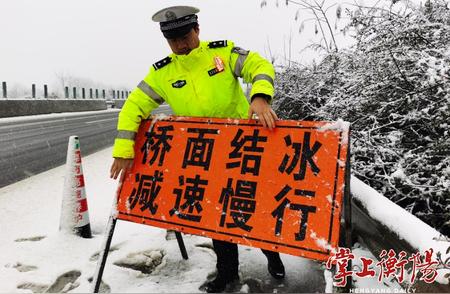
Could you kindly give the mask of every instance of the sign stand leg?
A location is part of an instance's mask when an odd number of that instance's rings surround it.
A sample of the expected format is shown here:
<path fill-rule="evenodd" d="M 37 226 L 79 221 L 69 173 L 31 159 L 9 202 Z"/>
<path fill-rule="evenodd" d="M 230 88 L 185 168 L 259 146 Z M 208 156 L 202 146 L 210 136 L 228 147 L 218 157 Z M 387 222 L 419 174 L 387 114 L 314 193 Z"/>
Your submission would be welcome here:
<path fill-rule="evenodd" d="M 95 274 L 94 273 L 93 286 L 93 293 L 98 293 L 99 291 L 100 286 L 102 277 L 110 247 L 117 220 L 117 218 L 113 215 L 111 215 L 108 222 L 107 229 L 107 233 L 105 241 L 103 250 L 99 253 L 99 257 Z"/>
<path fill-rule="evenodd" d="M 351 166 L 350 163 L 350 143 L 348 146 L 346 164 L 345 177 L 344 200 L 344 204 L 345 234 L 345 238 L 344 243 L 346 248 L 352 249 L 353 245 L 352 217 L 352 199 L 350 189 Z M 347 277 L 347 283 L 345 288 L 345 292 L 349 293 L 353 286 L 353 278 L 351 275 Z M 352 271 L 352 260 L 350 259 L 347 267 L 347 271 Z"/>
<path fill-rule="evenodd" d="M 188 256 L 184 243 L 181 233 L 176 231 L 175 234 L 180 250 L 181 254 L 183 258 L 183 259 L 187 260 L 188 258 Z"/>
<path fill-rule="evenodd" d="M 350 162 L 350 145 L 349 143 L 347 152 L 346 165 L 344 177 L 344 181 L 345 185 L 344 188 L 343 209 L 341 217 L 341 226 L 339 242 L 339 247 L 347 248 L 351 250 L 353 246 L 352 214 L 352 196 L 350 190 L 351 167 Z M 351 289 L 353 289 L 353 279 L 352 275 L 346 276 L 346 283 L 345 287 L 337 287 L 333 286 L 333 292 L 340 293 L 350 293 Z M 350 272 L 352 271 L 352 259 L 349 258 L 346 270 Z M 331 270 L 333 277 L 333 279 L 335 275 L 338 268 L 334 265 Z"/>

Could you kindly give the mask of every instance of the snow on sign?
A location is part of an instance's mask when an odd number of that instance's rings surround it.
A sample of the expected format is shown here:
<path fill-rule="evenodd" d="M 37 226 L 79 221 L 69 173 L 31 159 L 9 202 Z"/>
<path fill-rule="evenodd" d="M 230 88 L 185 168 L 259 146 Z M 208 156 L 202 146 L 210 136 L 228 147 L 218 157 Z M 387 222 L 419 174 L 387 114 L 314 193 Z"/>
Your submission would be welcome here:
<path fill-rule="evenodd" d="M 271 131 L 252 120 L 241 120 L 168 117 L 154 121 L 143 121 L 137 135 L 135 147 L 136 156 L 134 166 L 123 182 L 118 198 L 118 219 L 184 232 L 320 260 L 327 260 L 331 247 L 337 247 L 341 204 L 343 199 L 348 137 L 348 125 L 344 123 L 278 121 L 276 130 Z"/>

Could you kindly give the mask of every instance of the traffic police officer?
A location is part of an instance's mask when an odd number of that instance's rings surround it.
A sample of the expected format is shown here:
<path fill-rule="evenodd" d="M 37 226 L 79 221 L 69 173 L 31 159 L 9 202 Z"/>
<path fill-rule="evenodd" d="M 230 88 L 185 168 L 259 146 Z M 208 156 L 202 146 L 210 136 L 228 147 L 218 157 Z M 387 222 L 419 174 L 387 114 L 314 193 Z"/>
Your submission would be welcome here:
<path fill-rule="evenodd" d="M 130 94 L 119 114 L 118 131 L 113 150 L 114 161 L 111 168 L 111 177 L 115 179 L 132 166 L 134 155 L 134 139 L 142 119 L 148 118 L 152 110 L 165 102 L 170 105 L 175 115 L 201 117 L 236 118 L 251 118 L 255 113 L 263 127 L 274 128 L 277 117 L 270 105 L 274 92 L 273 82 L 275 74 L 272 64 L 255 52 L 245 50 L 234 45 L 234 43 L 226 40 L 210 42 L 199 41 L 198 8 L 186 6 L 175 6 L 163 9 L 154 14 L 152 20 L 160 23 L 160 28 L 173 53 L 152 65 L 147 75 Z M 214 250 L 217 256 L 217 266 L 218 274 L 214 280 L 206 284 L 206 292 L 222 292 L 230 284 L 239 279 L 238 274 L 238 249 L 236 244 L 213 239 Z M 284 267 L 278 253 L 266 250 L 262 250 L 268 259 L 268 270 L 274 278 L 281 279 L 285 274 Z M 237 78 L 242 77 L 245 82 L 252 83 L 251 104 L 249 104 Z"/>

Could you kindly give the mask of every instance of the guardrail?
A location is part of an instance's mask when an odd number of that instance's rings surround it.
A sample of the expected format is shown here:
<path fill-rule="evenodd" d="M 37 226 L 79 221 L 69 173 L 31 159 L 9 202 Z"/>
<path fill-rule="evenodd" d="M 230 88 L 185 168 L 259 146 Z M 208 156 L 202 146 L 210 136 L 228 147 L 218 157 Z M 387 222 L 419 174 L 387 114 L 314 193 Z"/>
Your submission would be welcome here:
<path fill-rule="evenodd" d="M 46 99 L 51 98 L 79 99 L 77 98 L 86 99 L 126 99 L 130 93 L 130 90 L 100 89 L 96 88 L 76 87 L 64 86 L 64 97 L 58 97 L 57 94 L 53 93 L 49 96 L 48 85 L 44 84 L 43 87 L 43 93 L 42 97 L 38 97 L 36 89 L 36 84 L 31 84 L 31 97 L 28 97 L 33 99 L 38 98 L 42 98 Z M 4 80 L 2 83 L 2 98 L 8 98 L 8 89 L 7 84 Z M 16 98 L 21 98 L 19 97 L 13 97 Z"/>
<path fill-rule="evenodd" d="M 36 84 L 32 84 L 31 89 L 31 95 L 23 95 L 29 97 L 23 98 L 18 97 L 8 98 L 7 82 L 2 82 L 2 95 L 3 99 L 0 99 L 0 118 L 7 117 L 67 112 L 91 111 L 98 110 L 105 110 L 109 108 L 121 109 L 130 92 L 127 90 L 110 90 L 90 88 L 64 87 L 64 99 L 53 93 L 49 95 L 48 86 L 43 84 L 43 94 L 37 96 Z"/>
<path fill-rule="evenodd" d="M 416 217 L 377 192 L 372 188 L 353 176 L 351 177 L 352 211 L 353 241 L 357 241 L 366 246 L 374 256 L 380 256 L 381 251 L 392 249 L 397 253 L 402 251 L 406 252 L 408 257 L 417 252 L 422 253 L 432 247 L 435 253 L 440 252 L 444 264 L 442 265 L 450 270 L 450 254 L 446 253 L 450 247 L 450 241 L 433 228 L 423 222 Z M 415 284 L 411 286 L 404 283 L 399 284 L 406 289 L 413 287 L 415 292 L 430 293 L 450 293 L 450 284 L 445 285 L 435 282 L 430 284 L 416 280 Z M 410 234 L 413 230 L 417 234 Z M 394 213 L 399 215 L 390 215 Z"/>

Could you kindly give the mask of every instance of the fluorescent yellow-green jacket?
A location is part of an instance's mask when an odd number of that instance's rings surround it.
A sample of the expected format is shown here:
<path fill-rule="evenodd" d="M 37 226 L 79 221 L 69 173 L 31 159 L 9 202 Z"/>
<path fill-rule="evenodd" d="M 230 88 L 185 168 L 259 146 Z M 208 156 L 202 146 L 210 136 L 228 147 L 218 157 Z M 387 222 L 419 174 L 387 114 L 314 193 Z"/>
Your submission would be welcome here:
<path fill-rule="evenodd" d="M 250 52 L 235 46 L 232 41 L 216 41 L 214 42 L 200 42 L 199 47 L 193 50 L 187 55 L 180 55 L 172 54 L 168 57 L 154 64 L 147 75 L 131 93 L 127 99 L 119 115 L 118 126 L 118 134 L 115 140 L 113 152 L 113 157 L 124 158 L 134 158 L 134 139 L 142 119 L 148 118 L 152 110 L 165 102 L 170 105 L 175 115 L 201 117 L 234 118 L 247 118 L 249 105 L 237 78 L 242 77 L 245 83 L 252 83 L 251 97 L 256 94 L 263 94 L 268 97 L 273 97 L 274 91 L 273 82 L 275 75 L 272 64 L 255 52 Z M 224 70 L 219 72 L 216 68 L 217 56 L 223 63 Z"/>

